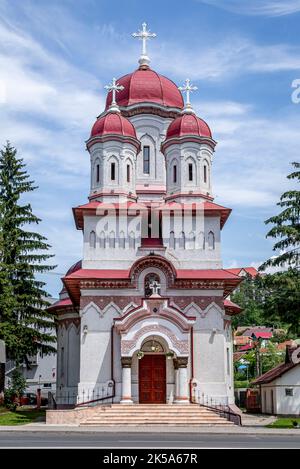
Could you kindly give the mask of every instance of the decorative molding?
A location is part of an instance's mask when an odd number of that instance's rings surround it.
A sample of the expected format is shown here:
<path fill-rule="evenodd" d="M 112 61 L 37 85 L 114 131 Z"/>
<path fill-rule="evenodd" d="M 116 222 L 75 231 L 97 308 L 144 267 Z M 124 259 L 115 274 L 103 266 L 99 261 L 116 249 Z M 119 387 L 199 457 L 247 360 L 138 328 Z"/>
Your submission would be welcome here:
<path fill-rule="evenodd" d="M 131 368 L 132 364 L 132 357 L 121 357 L 121 362 L 122 368 Z"/>
<path fill-rule="evenodd" d="M 93 305 L 98 309 L 100 314 L 103 316 L 110 305 L 118 311 L 121 316 L 127 313 L 129 309 L 136 307 L 142 303 L 142 298 L 135 296 L 81 296 L 80 308 L 83 312 L 89 305 Z"/>
<path fill-rule="evenodd" d="M 177 364 L 178 368 L 186 368 L 188 364 L 188 357 L 178 357 L 177 360 Z"/>
<path fill-rule="evenodd" d="M 175 306 L 182 310 L 184 310 L 193 304 L 199 307 L 201 311 L 205 311 L 210 304 L 214 303 L 220 308 L 224 311 L 224 301 L 222 297 L 216 296 L 174 296 L 169 299 Z"/>
<path fill-rule="evenodd" d="M 131 340 L 127 340 L 121 339 L 121 353 L 126 354 L 130 352 L 136 345 L 139 339 L 145 334 L 149 333 L 149 335 L 157 333 L 160 333 L 167 336 L 171 342 L 174 347 L 182 353 L 189 353 L 189 344 L 187 340 L 179 340 L 174 333 L 173 333 L 167 328 L 163 326 L 154 324 L 143 327 L 133 336 L 135 337 Z"/>
<path fill-rule="evenodd" d="M 149 268 L 156 268 L 162 271 L 165 275 L 167 280 L 168 286 L 173 285 L 175 277 L 175 273 L 169 261 L 162 257 L 156 256 L 155 255 L 151 256 L 145 257 L 138 261 L 132 266 L 130 274 L 134 286 L 136 286 L 139 277 L 142 271 Z"/>
<path fill-rule="evenodd" d="M 78 330 L 80 327 L 81 320 L 80 317 L 72 317 L 74 318 L 70 318 L 58 319 L 58 326 L 67 330 L 70 326 L 70 325 L 74 325 Z"/>

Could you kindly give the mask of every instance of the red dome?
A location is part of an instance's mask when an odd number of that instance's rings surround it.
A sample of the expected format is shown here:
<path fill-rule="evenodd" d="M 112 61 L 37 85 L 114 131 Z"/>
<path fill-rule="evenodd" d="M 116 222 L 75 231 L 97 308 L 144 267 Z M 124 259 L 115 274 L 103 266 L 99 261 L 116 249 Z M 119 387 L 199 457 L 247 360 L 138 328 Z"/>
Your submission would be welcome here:
<path fill-rule="evenodd" d="M 171 138 L 189 136 L 193 135 L 194 136 L 207 137 L 212 138 L 212 134 L 210 129 L 206 122 L 198 117 L 192 113 L 185 113 L 175 119 L 169 126 L 167 132 L 166 139 Z"/>
<path fill-rule="evenodd" d="M 120 112 L 108 112 L 106 115 L 99 118 L 97 120 L 93 126 L 91 133 L 91 137 L 98 136 L 102 136 L 110 134 L 119 135 L 126 137 L 131 137 L 136 138 L 135 128 L 129 120 L 122 116 Z"/>
<path fill-rule="evenodd" d="M 135 104 L 146 102 L 150 102 L 164 106 L 182 109 L 184 105 L 182 96 L 175 83 L 163 76 L 148 68 L 144 69 L 139 69 L 130 74 L 124 76 L 117 80 L 117 83 L 124 86 L 123 90 L 118 92 L 116 98 L 117 103 L 119 106 L 126 107 Z M 109 91 L 106 102 L 106 109 L 108 109 L 112 99 L 112 93 Z"/>

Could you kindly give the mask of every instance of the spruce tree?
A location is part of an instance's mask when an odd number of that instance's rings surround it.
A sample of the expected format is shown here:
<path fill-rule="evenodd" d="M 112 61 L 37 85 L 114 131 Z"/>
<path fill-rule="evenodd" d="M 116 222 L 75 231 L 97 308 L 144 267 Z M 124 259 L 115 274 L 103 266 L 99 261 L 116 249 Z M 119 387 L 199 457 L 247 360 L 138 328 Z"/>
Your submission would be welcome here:
<path fill-rule="evenodd" d="M 277 205 L 283 209 L 279 214 L 270 218 L 265 221 L 266 224 L 274 224 L 273 228 L 267 233 L 266 237 L 281 238 L 273 245 L 273 250 L 276 251 L 280 250 L 283 251 L 281 254 L 266 261 L 260 268 L 262 270 L 269 266 L 282 266 L 286 265 L 293 267 L 299 268 L 300 250 L 300 191 L 296 189 L 283 193 Z M 287 176 L 288 179 L 295 179 L 299 184 L 300 180 L 300 162 L 293 162 L 292 164 L 296 170 Z"/>
<path fill-rule="evenodd" d="M 8 143 L 0 153 L 0 338 L 5 340 L 8 356 L 19 364 L 24 361 L 28 364 L 28 356 L 34 355 L 39 351 L 45 354 L 56 351 L 53 345 L 56 339 L 50 332 L 54 325 L 51 314 L 45 309 L 49 304 L 46 298 L 50 296 L 44 289 L 45 283 L 36 279 L 36 275 L 50 271 L 55 267 L 46 263 L 53 256 L 47 252 L 50 247 L 45 237 L 31 230 L 31 225 L 37 225 L 41 221 L 32 211 L 30 203 L 23 202 L 26 193 L 33 192 L 36 188 L 33 182 L 29 179 L 23 159 L 17 157 L 17 150 Z"/>

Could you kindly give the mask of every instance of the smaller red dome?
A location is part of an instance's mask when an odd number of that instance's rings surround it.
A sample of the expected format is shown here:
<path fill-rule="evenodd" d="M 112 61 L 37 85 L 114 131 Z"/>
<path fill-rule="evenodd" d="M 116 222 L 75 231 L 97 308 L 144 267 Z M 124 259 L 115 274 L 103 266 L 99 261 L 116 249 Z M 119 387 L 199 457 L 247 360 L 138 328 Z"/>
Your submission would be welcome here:
<path fill-rule="evenodd" d="M 184 113 L 178 117 L 169 125 L 165 139 L 172 138 L 188 136 L 194 136 L 207 137 L 212 138 L 212 134 L 210 129 L 206 122 L 197 116 L 193 113 Z"/>
<path fill-rule="evenodd" d="M 120 112 L 109 112 L 104 116 L 98 118 L 92 128 L 91 137 L 109 135 L 113 134 L 116 135 L 120 135 L 126 137 L 131 137 L 136 138 L 135 128 L 129 120 L 122 116 Z"/>

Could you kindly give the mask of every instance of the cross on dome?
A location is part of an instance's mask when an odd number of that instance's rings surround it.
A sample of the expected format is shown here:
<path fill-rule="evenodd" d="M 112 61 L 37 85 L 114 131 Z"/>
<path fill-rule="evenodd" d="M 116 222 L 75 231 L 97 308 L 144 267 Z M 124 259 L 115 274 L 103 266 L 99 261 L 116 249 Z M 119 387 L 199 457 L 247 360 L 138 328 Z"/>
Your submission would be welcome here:
<path fill-rule="evenodd" d="M 137 38 L 142 41 L 142 53 L 139 59 L 139 63 L 142 67 L 142 65 L 146 65 L 148 66 L 150 62 L 150 60 L 147 54 L 147 41 L 157 36 L 156 33 L 151 33 L 150 30 L 147 30 L 147 23 L 143 21 L 142 26 L 142 30 L 138 30 L 138 32 L 132 33 L 132 37 Z"/>
<path fill-rule="evenodd" d="M 152 281 L 149 285 L 149 287 L 152 291 L 152 295 L 159 295 L 158 291 L 159 291 L 161 287 L 160 282 L 159 284 L 156 280 Z"/>
<path fill-rule="evenodd" d="M 185 85 L 184 86 L 180 86 L 177 88 L 181 91 L 186 93 L 186 103 L 183 111 L 186 112 L 194 112 L 190 101 L 190 93 L 197 90 L 198 88 L 198 87 L 191 84 L 189 79 L 188 77 L 185 81 Z"/>
<path fill-rule="evenodd" d="M 123 90 L 124 88 L 124 86 L 117 83 L 116 78 L 113 78 L 111 83 L 109 85 L 105 85 L 104 88 L 112 92 L 112 99 L 111 104 L 109 108 L 110 111 L 115 111 L 120 113 L 119 108 L 116 102 L 116 93 Z"/>

